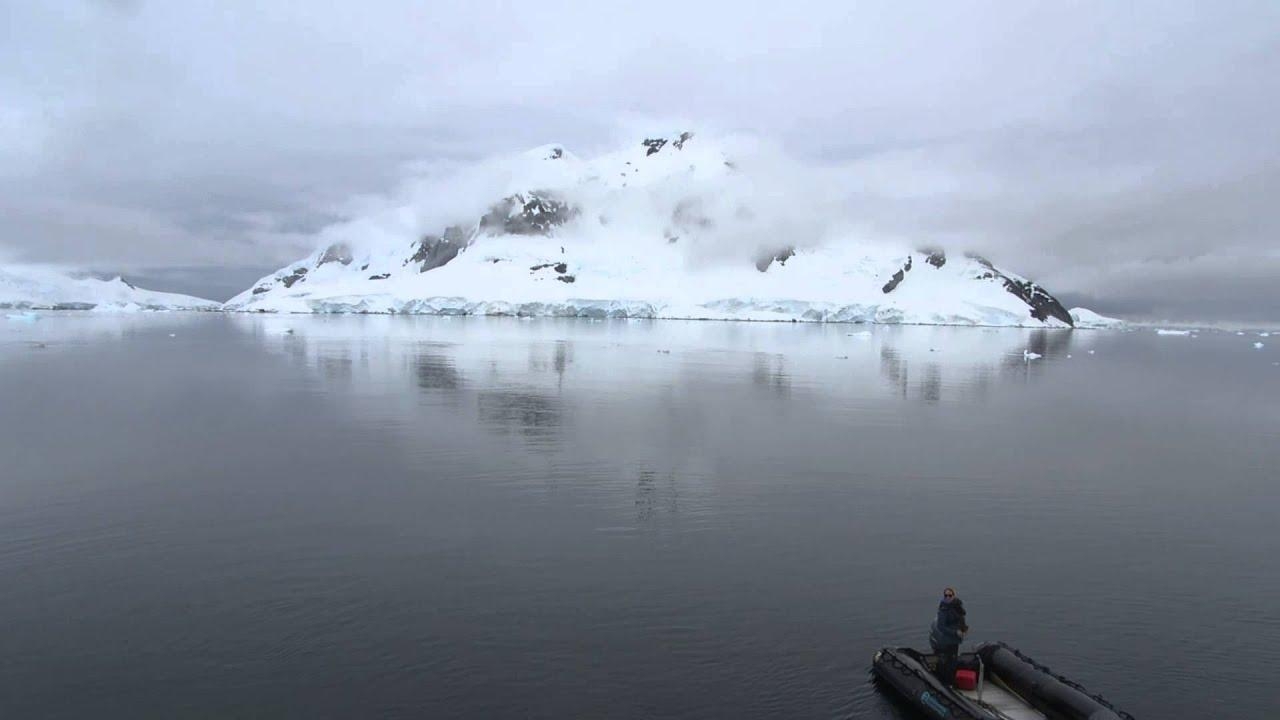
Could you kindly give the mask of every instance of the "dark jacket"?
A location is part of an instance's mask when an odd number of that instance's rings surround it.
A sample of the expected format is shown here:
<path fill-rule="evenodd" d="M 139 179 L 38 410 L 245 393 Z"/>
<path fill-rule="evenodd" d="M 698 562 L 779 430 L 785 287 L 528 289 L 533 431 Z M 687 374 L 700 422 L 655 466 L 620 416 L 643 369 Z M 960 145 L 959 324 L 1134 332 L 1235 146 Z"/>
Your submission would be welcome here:
<path fill-rule="evenodd" d="M 935 647 L 958 646 L 962 639 L 961 632 L 969 630 L 965 620 L 966 613 L 962 601 L 958 598 L 954 598 L 951 602 L 944 601 L 940 602 L 936 619 L 931 627 L 930 640 L 931 645 Z"/>

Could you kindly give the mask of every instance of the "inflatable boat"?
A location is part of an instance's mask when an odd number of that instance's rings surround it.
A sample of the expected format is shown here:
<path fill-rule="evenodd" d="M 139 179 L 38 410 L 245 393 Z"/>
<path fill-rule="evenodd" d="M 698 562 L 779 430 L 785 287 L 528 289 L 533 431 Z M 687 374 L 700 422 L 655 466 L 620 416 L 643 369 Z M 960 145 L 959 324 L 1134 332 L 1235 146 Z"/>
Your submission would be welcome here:
<path fill-rule="evenodd" d="M 972 652 L 959 653 L 954 687 L 943 683 L 936 676 L 939 656 L 906 648 L 883 648 L 874 655 L 872 669 L 877 679 L 923 713 L 925 717 L 968 720 L 1134 720 L 1132 716 L 1119 710 L 1098 696 L 1091 694 L 1078 684 L 1056 674 L 1004 643 L 986 643 Z"/>

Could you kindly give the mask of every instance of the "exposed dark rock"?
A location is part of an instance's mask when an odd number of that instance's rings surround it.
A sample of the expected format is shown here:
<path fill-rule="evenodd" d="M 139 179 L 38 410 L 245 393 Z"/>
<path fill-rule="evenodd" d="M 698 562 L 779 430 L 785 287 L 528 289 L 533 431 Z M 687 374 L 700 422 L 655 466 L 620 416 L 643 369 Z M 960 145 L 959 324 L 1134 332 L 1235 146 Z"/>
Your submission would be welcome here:
<path fill-rule="evenodd" d="M 903 270 L 897 270 L 894 274 L 889 282 L 884 285 L 882 289 L 885 294 L 892 292 L 902 281 L 904 279 L 905 275 Z"/>
<path fill-rule="evenodd" d="M 563 149 L 559 147 L 552 148 L 548 159 L 559 159 L 563 157 Z"/>
<path fill-rule="evenodd" d="M 346 243 L 335 243 L 326 249 L 317 263 L 317 267 L 333 262 L 338 262 L 345 266 L 350 264 L 353 260 L 350 248 Z"/>
<path fill-rule="evenodd" d="M 370 276 L 369 276 L 368 280 L 383 280 L 389 278 L 390 274 L 389 272 L 379 274 Z"/>
<path fill-rule="evenodd" d="M 570 283 L 574 283 L 576 280 L 576 276 L 569 274 L 565 274 L 563 275 L 559 275 L 555 278 L 561 282 Z"/>
<path fill-rule="evenodd" d="M 363 265 L 360 268 L 361 271 L 364 271 L 368 269 L 369 265 L 367 263 Z"/>
<path fill-rule="evenodd" d="M 668 244 L 672 244 L 676 243 L 679 239 L 679 235 L 671 235 L 666 238 Z"/>
<path fill-rule="evenodd" d="M 252 294 L 255 295 L 266 293 L 270 291 L 270 287 L 260 286 L 253 289 Z"/>
<path fill-rule="evenodd" d="M 781 265 L 785 265 L 786 260 L 794 256 L 795 252 L 793 245 L 774 251 L 768 251 L 758 256 L 755 262 L 756 269 L 762 272 L 766 272 L 775 260 Z"/>
<path fill-rule="evenodd" d="M 54 310 L 90 310 L 97 306 L 95 303 L 78 302 L 62 302 L 58 303 L 55 303 L 52 308 Z"/>
<path fill-rule="evenodd" d="M 921 252 L 927 252 L 926 262 L 936 268 L 940 268 L 944 266 L 946 262 L 946 256 L 944 251 L 940 249 L 928 249 Z"/>
<path fill-rule="evenodd" d="M 577 209 L 547 191 L 534 191 L 527 194 L 515 194 L 494 205 L 480 220 L 480 230 L 489 234 L 535 235 L 550 235 L 554 228 L 564 224 L 577 215 Z"/>
<path fill-rule="evenodd" d="M 567 263 L 562 262 L 558 263 L 543 263 L 529 267 L 531 272 L 535 272 L 549 268 L 552 268 L 558 275 L 564 275 L 568 270 Z"/>
<path fill-rule="evenodd" d="M 426 235 L 416 243 L 417 248 L 415 252 L 404 264 L 420 263 L 419 272 L 425 272 L 443 266 L 452 260 L 471 243 L 466 231 L 460 226 L 455 225 L 449 227 L 444 231 L 443 236 L 431 235 Z"/>
<path fill-rule="evenodd" d="M 646 156 L 650 156 L 659 152 L 668 142 L 665 138 L 647 138 L 642 141 L 642 145 L 647 148 Z"/>
<path fill-rule="evenodd" d="M 292 274 L 281 279 L 282 284 L 287 288 L 292 287 L 295 283 L 300 282 L 305 280 L 305 277 L 309 269 L 300 267 L 294 269 Z"/>
<path fill-rule="evenodd" d="M 974 254 L 966 254 L 987 269 L 977 279 L 991 279 L 1000 281 L 1006 290 L 1020 299 L 1030 307 L 1030 316 L 1043 322 L 1051 316 L 1074 328 L 1074 322 L 1069 313 L 1060 302 L 1043 288 L 1028 280 L 1010 277 L 997 269 L 984 257 Z"/>
<path fill-rule="evenodd" d="M 901 269 L 895 272 L 890 281 L 884 285 L 882 289 L 885 294 L 892 292 L 905 278 L 905 273 L 910 271 L 912 267 L 912 257 L 908 256 L 906 261 Z"/>
<path fill-rule="evenodd" d="M 676 149 L 682 150 L 685 143 L 695 135 L 690 132 L 682 132 L 677 140 L 673 141 L 672 144 Z"/>

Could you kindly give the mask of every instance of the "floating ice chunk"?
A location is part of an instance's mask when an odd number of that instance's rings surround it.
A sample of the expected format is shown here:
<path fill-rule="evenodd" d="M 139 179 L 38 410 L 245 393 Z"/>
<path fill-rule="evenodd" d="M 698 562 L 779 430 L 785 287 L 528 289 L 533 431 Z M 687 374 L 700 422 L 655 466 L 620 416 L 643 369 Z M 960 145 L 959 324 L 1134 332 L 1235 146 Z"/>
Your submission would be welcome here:
<path fill-rule="evenodd" d="M 1238 336 L 1244 336 L 1245 334 L 1245 332 L 1241 331 L 1237 331 L 1236 334 Z"/>
<path fill-rule="evenodd" d="M 1260 337 L 1270 337 L 1270 332 L 1259 332 L 1258 335 Z"/>
<path fill-rule="evenodd" d="M 861 331 L 853 333 L 848 333 L 847 336 L 857 339 L 862 340 L 870 339 L 872 335 L 871 331 Z"/>
<path fill-rule="evenodd" d="M 1254 342 L 1252 346 L 1256 349 L 1262 349 L 1266 346 L 1265 345 L 1264 343 L 1259 341 L 1260 342 Z"/>
<path fill-rule="evenodd" d="M 1072 357 L 1072 355 L 1071 354 L 1067 354 L 1066 357 L 1067 359 L 1071 359 Z"/>
<path fill-rule="evenodd" d="M 1030 362 L 1029 361 L 1038 359 L 1043 358 L 1041 354 L 1024 350 L 1023 357 L 1024 361 Z"/>
<path fill-rule="evenodd" d="M 22 312 L 24 313 L 7 314 L 7 317 L 10 321 L 26 323 L 30 324 L 38 321 L 40 317 L 37 313 L 31 312 Z"/>
<path fill-rule="evenodd" d="M 1162 329 L 1156 329 L 1156 334 L 1164 336 L 1191 336 L 1191 330 Z"/>
<path fill-rule="evenodd" d="M 1095 350 L 1088 350 L 1088 354 L 1092 355 L 1095 354 Z"/>

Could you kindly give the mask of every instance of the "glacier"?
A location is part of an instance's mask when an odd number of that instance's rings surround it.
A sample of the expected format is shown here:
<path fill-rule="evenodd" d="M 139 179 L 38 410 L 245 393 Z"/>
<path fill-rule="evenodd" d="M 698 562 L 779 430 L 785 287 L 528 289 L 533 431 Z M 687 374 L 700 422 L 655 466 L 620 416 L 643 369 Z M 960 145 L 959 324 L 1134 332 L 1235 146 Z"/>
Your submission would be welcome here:
<path fill-rule="evenodd" d="M 263 278 L 226 303 L 223 309 L 240 312 L 401 314 L 774 321 L 1049 327 L 1113 327 L 1118 322 L 1078 308 L 1070 313 L 1044 288 L 975 254 L 866 238 L 840 219 L 838 189 L 805 176 L 757 144 L 731 139 L 706 139 L 688 132 L 646 140 L 585 161 L 557 144 L 491 162 L 482 169 L 420 187 L 390 208 L 324 228 L 314 253 Z"/>

